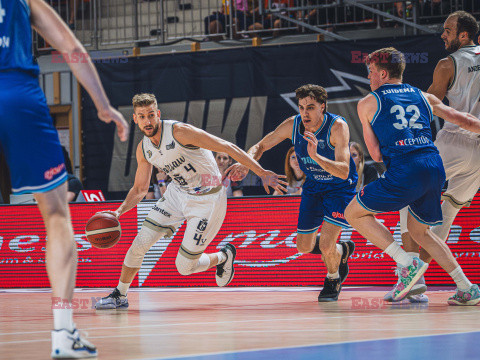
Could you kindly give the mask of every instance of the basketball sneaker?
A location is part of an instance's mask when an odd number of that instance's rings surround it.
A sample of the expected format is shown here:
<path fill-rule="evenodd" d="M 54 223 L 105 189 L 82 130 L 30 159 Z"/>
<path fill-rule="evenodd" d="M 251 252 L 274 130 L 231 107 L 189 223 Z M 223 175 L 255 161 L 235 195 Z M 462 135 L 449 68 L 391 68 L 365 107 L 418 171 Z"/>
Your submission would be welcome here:
<path fill-rule="evenodd" d="M 76 328 L 71 332 L 65 329 L 52 330 L 52 350 L 51 357 L 55 359 L 60 359 L 69 358 L 67 359 L 88 358 L 97 357 L 97 350 L 95 346 L 81 336 L 79 332 Z"/>
<path fill-rule="evenodd" d="M 327 276 L 324 282 L 324 286 L 320 293 L 318 297 L 318 302 L 330 302 L 337 301 L 340 292 L 342 287 L 341 279 L 340 278 L 334 279 L 332 279 Z"/>
<path fill-rule="evenodd" d="M 118 289 L 119 288 L 115 288 L 111 294 L 99 300 L 95 305 L 95 309 L 99 310 L 116 309 L 127 309 L 129 305 L 127 297 L 123 295 L 122 296 Z"/>
<path fill-rule="evenodd" d="M 216 266 L 216 282 L 219 287 L 223 287 L 228 285 L 232 280 L 234 276 L 234 262 L 236 255 L 236 248 L 232 244 L 228 243 L 223 247 L 220 251 L 226 254 L 227 258 L 224 262 Z"/>
<path fill-rule="evenodd" d="M 426 284 L 420 280 L 411 288 L 406 297 L 413 303 L 418 302 L 428 302 L 428 298 L 426 295 L 422 295 L 427 289 Z M 393 295 L 394 291 L 400 280 L 396 284 L 393 289 L 388 292 L 384 297 L 384 301 L 393 302 Z M 401 275 L 400 274 L 400 270 L 397 266 L 394 271 L 397 276 Z"/>
<path fill-rule="evenodd" d="M 399 280 L 393 289 L 393 301 L 399 301 L 406 297 L 412 288 L 420 278 L 424 274 L 428 267 L 428 263 L 423 262 L 420 258 L 414 257 L 411 265 L 406 267 L 399 267 Z"/>
<path fill-rule="evenodd" d="M 344 241 L 340 242 L 341 247 L 342 245 L 343 251 L 339 268 L 339 272 L 342 285 L 343 283 L 346 279 L 349 273 L 349 269 L 348 262 L 349 258 L 353 253 L 355 249 L 355 243 L 350 240 L 346 240 L 348 241 Z"/>
<path fill-rule="evenodd" d="M 428 296 L 424 294 L 411 295 L 409 294 L 411 293 L 407 294 L 407 298 L 410 303 L 425 303 L 429 302 L 429 300 Z M 413 290 L 413 289 L 415 286 L 411 289 Z"/>
<path fill-rule="evenodd" d="M 480 293 L 478 285 L 473 284 L 468 291 L 465 292 L 460 290 L 457 287 L 456 293 L 448 299 L 448 305 L 470 306 L 477 305 L 480 301 Z"/>

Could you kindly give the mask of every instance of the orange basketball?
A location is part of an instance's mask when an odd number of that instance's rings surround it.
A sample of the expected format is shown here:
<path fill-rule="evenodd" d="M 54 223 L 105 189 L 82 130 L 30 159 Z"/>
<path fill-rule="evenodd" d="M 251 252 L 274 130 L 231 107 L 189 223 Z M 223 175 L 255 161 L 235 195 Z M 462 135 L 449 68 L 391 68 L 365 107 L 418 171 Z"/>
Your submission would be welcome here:
<path fill-rule="evenodd" d="M 107 213 L 99 213 L 92 216 L 88 221 L 85 228 L 87 239 L 94 247 L 104 249 L 113 247 L 119 240 L 121 236 L 121 227 L 119 221 L 114 215 Z"/>

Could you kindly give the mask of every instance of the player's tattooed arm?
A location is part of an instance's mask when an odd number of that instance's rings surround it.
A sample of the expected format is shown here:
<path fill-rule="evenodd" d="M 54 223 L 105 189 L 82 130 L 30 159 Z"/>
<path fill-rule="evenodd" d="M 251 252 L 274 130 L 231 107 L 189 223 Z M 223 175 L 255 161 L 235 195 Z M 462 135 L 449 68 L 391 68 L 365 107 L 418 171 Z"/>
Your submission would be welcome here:
<path fill-rule="evenodd" d="M 480 133 L 480 120 L 474 116 L 470 114 L 465 112 L 461 112 L 450 107 L 442 103 L 435 95 L 424 93 L 424 95 L 432 108 L 433 114 L 438 116 L 449 122 L 457 125 L 465 129 L 476 133 Z"/>
<path fill-rule="evenodd" d="M 191 145 L 217 152 L 223 152 L 228 154 L 234 159 L 251 170 L 261 178 L 267 193 L 269 193 L 268 185 L 278 191 L 286 191 L 285 187 L 287 183 L 280 179 L 286 177 L 283 175 L 278 175 L 271 171 L 265 169 L 254 159 L 236 145 L 206 132 L 202 130 L 187 124 L 180 123 L 175 125 L 173 131 L 175 139 L 183 145 Z M 228 174 L 230 168 L 226 170 Z"/>
<path fill-rule="evenodd" d="M 116 211 L 110 212 L 117 217 L 119 217 L 124 213 L 130 210 L 136 206 L 145 196 L 147 194 L 150 183 L 152 171 L 153 166 L 145 159 L 142 148 L 142 143 L 140 142 L 137 147 L 136 153 L 137 163 L 137 167 L 134 184 L 128 193 L 126 198 Z"/>
<path fill-rule="evenodd" d="M 286 139 L 291 138 L 293 129 L 294 119 L 294 115 L 284 121 L 274 130 L 268 134 L 261 140 L 256 144 L 251 147 L 247 152 L 251 157 L 257 161 L 259 161 L 264 152 L 272 148 L 281 142 Z M 243 179 L 248 173 L 248 168 L 241 164 L 237 163 L 232 165 L 229 169 L 230 179 L 234 181 L 239 181 Z"/>
<path fill-rule="evenodd" d="M 359 101 L 357 105 L 357 109 L 358 115 L 362 124 L 364 139 L 368 150 L 370 155 L 374 161 L 378 162 L 382 162 L 382 157 L 380 149 L 379 141 L 374 132 L 370 123 L 373 119 L 373 117 L 377 110 L 377 104 L 376 100 L 373 95 L 369 94 L 364 98 Z"/>

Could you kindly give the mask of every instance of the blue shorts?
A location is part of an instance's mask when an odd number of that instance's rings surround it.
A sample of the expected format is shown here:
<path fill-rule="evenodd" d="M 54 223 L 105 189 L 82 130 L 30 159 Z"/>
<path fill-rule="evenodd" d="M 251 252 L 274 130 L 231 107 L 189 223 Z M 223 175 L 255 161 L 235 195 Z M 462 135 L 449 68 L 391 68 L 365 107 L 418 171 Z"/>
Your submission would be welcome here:
<path fill-rule="evenodd" d="M 38 83 L 38 78 L 23 72 L 10 71 L 12 72 L 0 72 L 0 139 L 0 148 L 4 152 L 10 171 L 13 193 L 18 194 L 42 192 L 48 191 L 67 181 L 67 175 L 62 151 L 57 131 L 54 127 L 44 95 Z"/>
<path fill-rule="evenodd" d="M 397 211 L 409 205 L 409 211 L 417 221 L 431 226 L 442 224 L 441 197 L 442 188 L 446 178 L 441 156 L 435 153 L 430 153 L 420 156 L 412 157 L 401 161 L 397 161 L 391 165 L 381 178 L 365 186 L 357 195 L 357 200 L 366 210 L 377 213 Z"/>
<path fill-rule="evenodd" d="M 350 227 L 344 216 L 344 212 L 347 206 L 355 195 L 356 184 L 351 185 L 333 186 L 330 188 L 326 187 L 324 191 L 312 193 L 302 192 L 298 218 L 297 233 L 305 234 L 312 233 L 318 230 L 323 221 L 345 228 Z"/>

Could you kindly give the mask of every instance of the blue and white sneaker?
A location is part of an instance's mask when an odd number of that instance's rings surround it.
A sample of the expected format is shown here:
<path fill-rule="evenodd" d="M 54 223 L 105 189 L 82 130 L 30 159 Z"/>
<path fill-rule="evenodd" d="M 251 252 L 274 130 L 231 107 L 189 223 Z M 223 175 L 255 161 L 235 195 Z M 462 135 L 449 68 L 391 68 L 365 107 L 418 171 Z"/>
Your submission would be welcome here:
<path fill-rule="evenodd" d="M 129 306 L 127 297 L 123 295 L 119 292 L 118 288 L 115 288 L 111 294 L 99 300 L 95 305 L 95 309 L 100 310 L 118 309 L 120 310 L 124 309 L 128 309 L 128 305 Z"/>
<path fill-rule="evenodd" d="M 97 357 L 97 350 L 95 346 L 85 339 L 81 337 L 79 332 L 76 328 L 71 332 L 66 329 L 52 330 L 52 350 L 51 357 L 55 359 L 67 359 L 90 358 Z"/>

